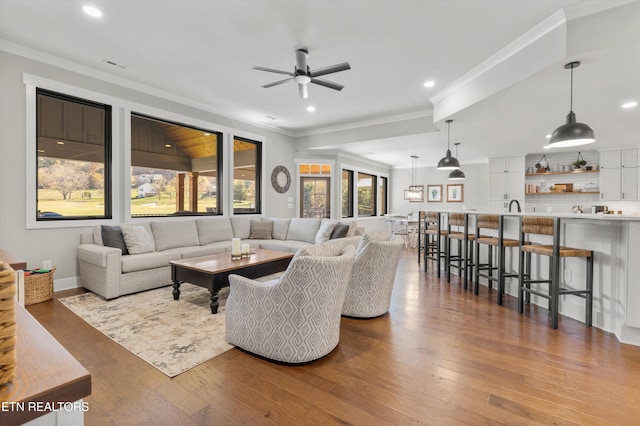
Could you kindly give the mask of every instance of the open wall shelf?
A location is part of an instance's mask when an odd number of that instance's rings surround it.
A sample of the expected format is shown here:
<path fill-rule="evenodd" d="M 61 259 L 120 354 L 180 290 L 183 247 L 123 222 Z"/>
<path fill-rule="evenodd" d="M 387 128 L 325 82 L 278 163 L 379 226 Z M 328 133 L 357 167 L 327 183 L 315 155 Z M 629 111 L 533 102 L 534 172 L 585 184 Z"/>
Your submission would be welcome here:
<path fill-rule="evenodd" d="M 535 176 L 556 175 L 574 175 L 588 173 L 598 173 L 600 172 L 599 168 L 598 170 L 588 170 L 580 171 L 558 172 L 554 172 L 532 173 L 526 173 L 526 176 Z"/>

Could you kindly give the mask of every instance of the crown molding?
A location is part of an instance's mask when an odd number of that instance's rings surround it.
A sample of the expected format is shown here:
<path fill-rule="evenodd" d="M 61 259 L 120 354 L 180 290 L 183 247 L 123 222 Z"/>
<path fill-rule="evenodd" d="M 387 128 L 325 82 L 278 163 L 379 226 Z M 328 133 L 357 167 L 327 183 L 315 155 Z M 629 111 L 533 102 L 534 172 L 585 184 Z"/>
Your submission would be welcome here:
<path fill-rule="evenodd" d="M 80 64 L 42 51 L 0 39 L 0 51 L 43 63 L 76 73 L 130 89 L 139 92 L 183 105 L 187 107 L 194 108 L 220 116 L 291 137 L 296 135 L 291 132 L 280 128 L 251 118 L 243 115 L 234 115 L 208 104 L 185 97 L 180 95 L 138 82 L 92 67 Z"/>

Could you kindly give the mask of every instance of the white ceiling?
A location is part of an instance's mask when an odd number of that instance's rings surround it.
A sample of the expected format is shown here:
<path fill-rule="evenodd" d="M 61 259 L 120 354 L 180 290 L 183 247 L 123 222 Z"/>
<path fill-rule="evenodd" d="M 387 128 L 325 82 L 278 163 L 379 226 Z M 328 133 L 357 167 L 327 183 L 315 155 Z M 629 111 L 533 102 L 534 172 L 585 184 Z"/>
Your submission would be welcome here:
<path fill-rule="evenodd" d="M 124 81 L 188 101 L 201 108 L 270 127 L 294 136 L 308 135 L 369 120 L 387 121 L 407 117 L 422 117 L 428 122 L 423 132 L 376 140 L 329 143 L 315 148 L 346 151 L 397 167 L 410 167 L 412 153 L 420 157 L 419 164 L 433 164 L 445 153 L 446 129 L 442 119 L 433 124 L 431 99 L 503 48 L 560 9 L 582 22 L 591 11 L 635 1 L 621 0 L 348 0 L 344 1 L 270 0 L 215 1 L 211 0 L 87 0 L 105 13 L 102 19 L 89 18 L 79 9 L 84 2 L 76 0 L 0 0 L 0 46 L 19 53 L 23 47 L 51 54 L 80 65 L 111 74 Z M 580 33 L 578 29 L 574 33 L 595 40 L 591 51 L 572 39 L 571 20 L 568 25 L 566 59 L 543 65 L 533 75 L 517 78 L 505 89 L 452 113 L 451 142 L 461 142 L 459 156 L 462 162 L 482 161 L 491 156 L 512 155 L 541 151 L 545 135 L 562 123 L 568 110 L 569 74 L 561 66 L 570 60 L 581 60 L 584 65 L 574 71 L 574 108 L 579 120 L 592 125 L 599 141 L 591 149 L 630 145 L 630 134 L 638 135 L 640 119 L 638 110 L 621 111 L 619 105 L 628 98 L 640 100 L 640 39 L 623 34 Z M 347 61 L 352 69 L 325 77 L 346 86 L 341 92 L 310 84 L 310 99 L 300 99 L 294 82 L 266 89 L 260 86 L 286 77 L 251 69 L 254 65 L 291 71 L 295 64 L 295 48 L 307 46 L 311 70 Z M 430 79 L 437 85 L 427 90 L 421 84 Z M 102 62 L 107 59 L 125 67 L 121 68 Z M 314 114 L 306 111 L 308 104 L 316 107 Z M 640 15 L 634 18 L 640 28 Z"/>

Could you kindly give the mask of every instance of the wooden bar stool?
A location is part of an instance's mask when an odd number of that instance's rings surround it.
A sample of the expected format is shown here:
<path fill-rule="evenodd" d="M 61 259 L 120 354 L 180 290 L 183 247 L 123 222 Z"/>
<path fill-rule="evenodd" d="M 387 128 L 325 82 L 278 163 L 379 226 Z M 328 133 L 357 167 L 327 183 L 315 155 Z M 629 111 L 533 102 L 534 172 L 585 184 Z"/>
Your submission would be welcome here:
<path fill-rule="evenodd" d="M 468 223 L 468 215 L 461 213 L 450 213 L 448 218 L 447 231 L 448 244 L 446 246 L 447 282 L 450 282 L 451 270 L 453 268 L 457 269 L 460 277 L 463 278 L 463 288 L 467 291 L 471 273 L 475 265 L 473 253 L 474 245 L 470 243 L 476 239 L 475 233 L 470 233 Z M 451 240 L 457 240 L 457 254 L 452 256 L 451 252 Z"/>
<path fill-rule="evenodd" d="M 593 273 L 593 251 L 583 249 L 560 246 L 560 218 L 534 217 L 521 217 L 520 257 L 518 304 L 518 313 L 523 314 L 526 293 L 526 304 L 530 303 L 530 294 L 538 295 L 549 300 L 549 313 L 551 317 L 551 328 L 558 329 L 559 298 L 562 295 L 574 295 L 585 298 L 585 322 L 587 326 L 592 326 Z M 586 289 L 575 290 L 562 287 L 560 281 L 560 259 L 569 257 L 586 257 Z M 549 280 L 531 278 L 531 253 L 549 257 Z M 552 245 L 525 244 L 525 234 L 551 235 L 553 239 Z M 549 284 L 548 292 L 532 288 L 531 284 Z"/>
<path fill-rule="evenodd" d="M 487 278 L 489 290 L 493 288 L 493 282 L 497 283 L 498 292 L 497 299 L 497 304 L 502 305 L 505 288 L 505 278 L 512 277 L 519 277 L 519 273 L 505 273 L 505 253 L 507 247 L 519 247 L 519 240 L 504 238 L 504 223 L 502 215 L 478 215 L 476 223 L 476 232 L 475 283 L 474 294 L 479 295 L 479 288 L 480 278 Z M 488 258 L 487 263 L 480 264 L 481 245 L 488 246 Z M 491 229 L 497 231 L 497 237 L 481 236 L 482 229 Z M 494 247 L 497 251 L 497 263 L 494 267 L 493 260 L 493 255 Z M 494 270 L 496 274 L 494 277 Z"/>
<path fill-rule="evenodd" d="M 446 249 L 442 250 L 442 245 L 443 237 L 447 236 L 447 231 L 443 228 L 441 215 L 440 212 L 426 212 L 425 229 L 424 256 L 425 263 L 424 270 L 428 273 L 428 260 L 435 260 L 437 265 L 436 272 L 437 277 L 440 278 L 441 275 L 440 268 L 441 261 L 445 259 Z M 448 240 L 444 237 L 445 246 Z"/>

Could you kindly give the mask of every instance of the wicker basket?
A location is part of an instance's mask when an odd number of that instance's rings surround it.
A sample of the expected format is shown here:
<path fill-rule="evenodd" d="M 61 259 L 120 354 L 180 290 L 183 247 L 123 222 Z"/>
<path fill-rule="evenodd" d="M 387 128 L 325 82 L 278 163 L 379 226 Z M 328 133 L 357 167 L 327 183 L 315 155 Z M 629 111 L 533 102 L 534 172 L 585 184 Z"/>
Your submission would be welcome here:
<path fill-rule="evenodd" d="M 56 267 L 55 266 L 47 273 L 25 275 L 24 279 L 25 283 L 25 305 L 30 305 L 46 301 L 52 299 L 53 293 L 53 278 Z"/>
<path fill-rule="evenodd" d="M 12 381 L 15 375 L 16 361 L 16 329 L 15 296 L 16 292 L 15 273 L 6 263 L 0 261 L 0 386 Z"/>

